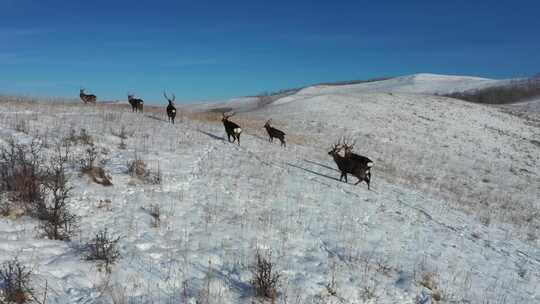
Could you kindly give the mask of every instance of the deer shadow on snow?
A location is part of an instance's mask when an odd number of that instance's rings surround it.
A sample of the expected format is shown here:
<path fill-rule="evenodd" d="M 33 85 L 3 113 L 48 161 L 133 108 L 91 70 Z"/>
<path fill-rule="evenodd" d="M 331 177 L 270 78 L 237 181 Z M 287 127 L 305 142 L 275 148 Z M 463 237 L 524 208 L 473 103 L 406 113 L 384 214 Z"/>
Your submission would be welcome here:
<path fill-rule="evenodd" d="M 317 165 L 322 167 L 333 171 L 340 172 L 338 169 L 331 167 L 328 165 L 323 164 L 313 161 L 305 159 L 302 161 L 304 161 L 311 164 Z"/>
<path fill-rule="evenodd" d="M 208 132 L 198 129 L 197 130 L 197 131 L 203 134 L 208 136 L 213 139 L 223 141 L 227 140 L 224 137 L 216 135 L 212 133 Z"/>
<path fill-rule="evenodd" d="M 287 165 L 294 168 L 300 169 L 306 172 L 319 176 L 327 178 L 333 180 L 341 182 L 338 178 L 318 172 L 302 167 L 295 164 L 294 164 L 287 162 Z M 327 166 L 321 165 L 324 167 L 326 167 Z M 333 168 L 330 169 L 334 170 Z M 309 161 L 308 161 L 306 162 L 311 162 Z M 315 164 L 317 164 L 316 162 Z M 320 165 L 319 163 L 318 165 Z"/>

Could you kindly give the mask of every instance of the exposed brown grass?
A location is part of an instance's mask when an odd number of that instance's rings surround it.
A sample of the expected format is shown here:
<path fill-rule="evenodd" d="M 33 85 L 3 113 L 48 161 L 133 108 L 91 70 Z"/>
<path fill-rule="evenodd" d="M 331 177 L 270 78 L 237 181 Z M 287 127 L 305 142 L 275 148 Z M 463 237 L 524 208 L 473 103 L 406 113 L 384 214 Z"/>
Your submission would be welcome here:
<path fill-rule="evenodd" d="M 268 136 L 267 132 L 264 128 L 264 123 L 267 121 L 249 113 L 239 113 L 231 118 L 230 120 L 239 124 L 243 130 L 243 134 L 248 134 L 266 140 Z M 286 133 L 285 139 L 288 144 L 307 145 L 316 143 L 317 141 L 314 137 L 298 134 L 294 134 L 293 130 L 288 129 L 288 125 L 286 123 L 279 121 L 274 121 L 275 124 Z M 187 119 L 204 123 L 208 123 L 221 126 L 222 113 L 220 112 L 210 111 L 212 112 L 185 112 L 184 114 Z"/>

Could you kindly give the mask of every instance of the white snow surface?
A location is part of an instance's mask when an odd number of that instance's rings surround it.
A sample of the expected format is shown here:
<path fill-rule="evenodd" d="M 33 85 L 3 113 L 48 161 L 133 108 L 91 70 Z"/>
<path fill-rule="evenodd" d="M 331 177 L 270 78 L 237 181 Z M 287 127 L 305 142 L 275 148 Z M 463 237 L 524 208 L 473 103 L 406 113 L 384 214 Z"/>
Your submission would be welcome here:
<path fill-rule="evenodd" d="M 237 114 L 231 120 L 238 122 L 243 130 L 240 146 L 228 143 L 218 116 L 193 115 L 180 108 L 177 125 L 166 124 L 165 111 L 134 115 L 126 107 L 0 102 L 0 144 L 11 136 L 21 143 L 38 136 L 51 144 L 69 134 L 69 130 L 85 128 L 93 137 L 100 152 L 98 161 L 112 177 L 114 186 L 102 187 L 81 176 L 76 166 L 70 167 L 71 208 L 80 218 L 80 231 L 68 243 L 40 238 L 37 221 L 29 217 L 0 217 L 0 263 L 16 257 L 34 270 L 32 283 L 38 295 L 48 288 L 48 303 L 118 303 L 119 296 L 129 303 L 257 303 L 249 283 L 256 250 L 270 256 L 281 276 L 276 303 L 436 303 L 437 293 L 442 297 L 440 303 L 540 303 L 540 266 L 539 217 L 540 204 L 539 127 L 533 122 L 491 107 L 440 97 L 405 93 L 383 93 L 383 85 L 372 85 L 367 91 L 351 86 L 307 89 L 264 108 Z M 363 184 L 353 186 L 354 178 L 350 176 L 348 184 L 339 181 L 339 173 L 327 151 L 342 134 L 358 139 L 354 150 L 374 160 L 371 191 Z M 97 271 L 97 263 L 84 260 L 85 244 L 103 228 L 120 237 L 121 257 L 110 275 Z M 164 181 L 158 185 L 146 184 L 127 174 L 127 164 L 137 156 L 155 170 L 160 169 Z M 286 133 L 287 147 L 269 143 L 262 127 L 267 118 Z M 161 208 L 161 225 L 153 228 L 148 210 L 153 203 Z M 128 130 L 127 149 L 119 149 L 120 139 L 110 133 L 124 127 Z M 434 91 L 450 90 L 449 78 L 434 82 Z M 73 147 L 72 157 L 83 157 L 85 145 Z M 24 120 L 28 134 L 15 131 Z M 490 80 L 471 78 L 470 82 L 487 84 Z M 465 88 L 464 80 L 455 81 L 456 87 Z"/>

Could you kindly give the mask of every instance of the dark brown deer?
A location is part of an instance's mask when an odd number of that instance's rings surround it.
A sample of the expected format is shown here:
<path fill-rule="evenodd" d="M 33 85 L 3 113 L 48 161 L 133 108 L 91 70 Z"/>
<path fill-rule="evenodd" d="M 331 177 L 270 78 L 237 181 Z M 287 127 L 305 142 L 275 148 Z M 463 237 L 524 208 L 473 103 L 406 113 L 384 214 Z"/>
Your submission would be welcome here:
<path fill-rule="evenodd" d="M 373 161 L 368 158 L 364 156 L 353 153 L 354 145 L 356 144 L 356 140 L 351 143 L 350 144 L 347 140 L 343 140 L 342 145 L 344 152 L 344 156 L 348 158 L 353 159 L 365 165 L 366 167 L 370 168 L 374 165 Z"/>
<path fill-rule="evenodd" d="M 273 127 L 270 125 L 271 121 L 271 119 L 270 119 L 265 123 L 264 128 L 266 129 L 269 136 L 269 141 L 272 142 L 274 138 L 278 138 L 280 140 L 281 144 L 281 146 L 286 147 L 285 137 L 285 133 L 282 131 Z"/>
<path fill-rule="evenodd" d="M 341 182 L 344 177 L 346 183 L 348 183 L 347 174 L 350 174 L 356 177 L 359 180 L 354 184 L 356 185 L 363 181 L 367 183 L 369 191 L 370 185 L 371 175 L 370 171 L 371 167 L 364 162 L 354 158 L 346 156 L 342 156 L 338 153 L 345 147 L 339 142 L 333 146 L 331 150 L 327 153 L 332 156 L 341 173 L 340 180 Z M 370 162 L 372 166 L 372 164 L 374 163 Z"/>
<path fill-rule="evenodd" d="M 234 115 L 234 113 L 229 114 L 231 115 L 225 115 L 227 114 L 223 113 L 222 121 L 225 128 L 226 134 L 227 132 L 228 141 L 231 142 L 231 137 L 233 138 L 232 142 L 234 143 L 237 139 L 239 146 L 240 144 L 240 136 L 242 132 L 242 131 L 241 127 L 237 124 L 229 120 L 230 117 Z"/>
<path fill-rule="evenodd" d="M 85 94 L 84 91 L 86 89 L 82 88 L 80 90 L 80 99 L 81 99 L 83 103 L 96 103 L 97 98 L 95 95 L 91 94 Z"/>
<path fill-rule="evenodd" d="M 168 105 L 166 109 L 167 114 L 169 122 L 173 124 L 176 122 L 174 122 L 176 114 L 176 109 L 174 105 L 175 98 L 175 94 L 172 95 L 172 99 L 167 96 L 166 93 L 167 92 L 164 92 L 164 96 L 168 101 L 169 104 Z"/>
<path fill-rule="evenodd" d="M 143 112 L 144 101 L 141 99 L 135 98 L 134 96 L 136 95 L 128 93 L 128 101 L 130 104 L 132 108 L 132 112 Z"/>

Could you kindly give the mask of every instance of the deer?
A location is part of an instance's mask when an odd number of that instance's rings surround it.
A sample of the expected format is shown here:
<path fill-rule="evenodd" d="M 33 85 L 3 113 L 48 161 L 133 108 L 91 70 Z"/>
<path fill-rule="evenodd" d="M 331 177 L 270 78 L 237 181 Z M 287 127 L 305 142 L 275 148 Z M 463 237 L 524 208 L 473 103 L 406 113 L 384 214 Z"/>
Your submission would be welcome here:
<path fill-rule="evenodd" d="M 133 97 L 136 95 L 128 93 L 128 101 L 130 104 L 132 108 L 132 112 L 143 112 L 143 108 L 144 102 L 142 99 L 140 99 Z"/>
<path fill-rule="evenodd" d="M 274 138 L 278 138 L 280 140 L 281 144 L 282 147 L 286 147 L 285 137 L 285 133 L 282 131 L 273 127 L 270 125 L 271 121 L 271 119 L 270 119 L 265 123 L 264 128 L 266 129 L 269 136 L 269 141 L 272 142 Z"/>
<path fill-rule="evenodd" d="M 86 104 L 87 103 L 96 103 L 97 98 L 95 95 L 91 94 L 85 94 L 84 91 L 85 90 L 84 88 L 80 88 L 80 95 L 79 95 L 82 102 Z"/>
<path fill-rule="evenodd" d="M 165 99 L 167 99 L 168 103 L 169 103 L 166 109 L 167 114 L 169 122 L 170 123 L 174 124 L 176 122 L 174 122 L 176 114 L 176 109 L 174 105 L 175 98 L 175 94 L 173 92 L 172 99 L 167 96 L 165 91 L 163 92 Z"/>
<path fill-rule="evenodd" d="M 238 141 L 238 145 L 240 145 L 240 136 L 242 132 L 242 131 L 241 127 L 237 124 L 229 120 L 230 117 L 234 115 L 234 112 L 229 115 L 226 115 L 226 113 L 222 113 L 222 121 L 225 128 L 226 134 L 227 132 L 228 141 L 231 142 L 231 137 L 233 138 L 232 142 L 233 144 L 236 140 Z"/>
<path fill-rule="evenodd" d="M 344 156 L 348 158 L 353 159 L 363 164 L 369 168 L 370 168 L 374 165 L 373 161 L 368 158 L 364 156 L 353 153 L 354 145 L 356 144 L 356 140 L 349 144 L 347 140 L 343 140 L 342 145 L 344 152 Z"/>
<path fill-rule="evenodd" d="M 353 185 L 357 185 L 364 180 L 367 184 L 369 191 L 370 189 L 370 185 L 371 175 L 370 170 L 373 162 L 366 163 L 360 160 L 350 156 L 342 156 L 338 153 L 345 147 L 339 142 L 333 145 L 332 149 L 327 153 L 332 156 L 339 169 L 341 173 L 340 180 L 341 181 L 345 178 L 345 183 L 348 183 L 347 174 L 350 174 L 356 177 L 359 180 Z"/>

